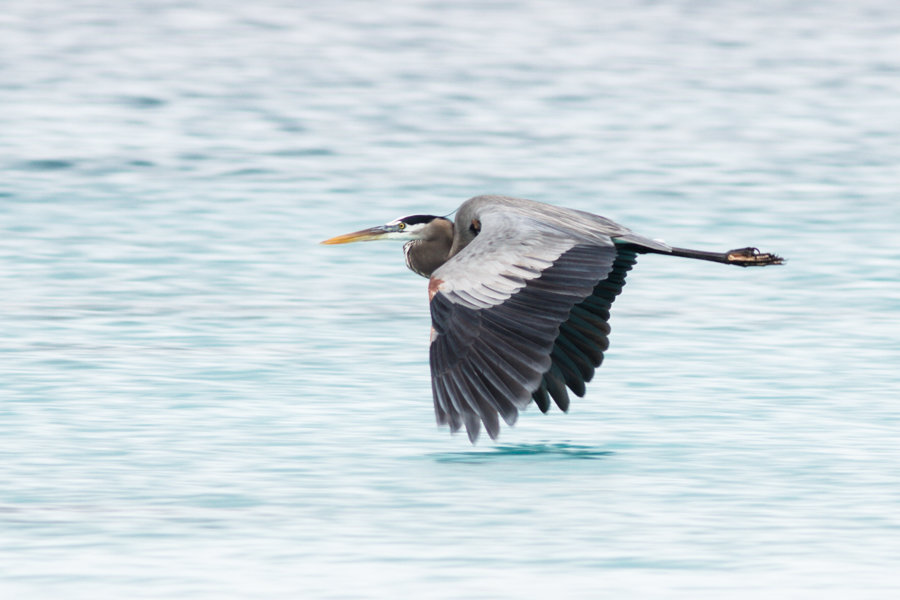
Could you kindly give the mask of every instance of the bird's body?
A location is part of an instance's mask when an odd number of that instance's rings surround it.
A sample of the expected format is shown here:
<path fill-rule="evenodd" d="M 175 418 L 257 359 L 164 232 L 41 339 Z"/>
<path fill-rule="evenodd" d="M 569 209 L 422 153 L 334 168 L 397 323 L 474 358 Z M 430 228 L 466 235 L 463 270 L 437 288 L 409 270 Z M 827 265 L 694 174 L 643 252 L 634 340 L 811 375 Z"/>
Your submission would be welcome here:
<path fill-rule="evenodd" d="M 477 196 L 461 204 L 454 223 L 443 217 L 418 215 L 325 241 L 330 244 L 390 238 L 408 240 L 404 247 L 408 268 L 427 278 L 432 321 L 431 362 L 433 399 L 437 421 L 456 431 L 464 426 L 473 443 L 483 425 L 492 439 L 498 437 L 500 417 L 510 426 L 532 400 L 546 413 L 552 400 L 564 411 L 570 406 L 567 388 L 581 397 L 608 347 L 609 311 L 639 253 L 659 253 L 745 266 L 780 264 L 781 258 L 749 248 L 718 253 L 679 249 L 639 235 L 606 218 L 581 211 L 506 196 Z"/>

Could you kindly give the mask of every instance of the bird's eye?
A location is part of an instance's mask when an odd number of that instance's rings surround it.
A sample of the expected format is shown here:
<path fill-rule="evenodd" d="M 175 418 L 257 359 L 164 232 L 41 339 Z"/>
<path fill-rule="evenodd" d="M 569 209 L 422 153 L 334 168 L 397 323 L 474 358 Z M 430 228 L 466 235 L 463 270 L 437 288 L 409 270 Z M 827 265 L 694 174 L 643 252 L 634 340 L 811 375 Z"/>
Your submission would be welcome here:
<path fill-rule="evenodd" d="M 400 222 L 397 227 L 399 231 L 403 231 L 406 227 L 406 223 L 402 222 Z"/>
<path fill-rule="evenodd" d="M 478 235 L 476 234 L 480 233 L 481 225 L 480 221 L 477 219 L 473 219 L 471 223 L 470 228 L 473 234 Z"/>

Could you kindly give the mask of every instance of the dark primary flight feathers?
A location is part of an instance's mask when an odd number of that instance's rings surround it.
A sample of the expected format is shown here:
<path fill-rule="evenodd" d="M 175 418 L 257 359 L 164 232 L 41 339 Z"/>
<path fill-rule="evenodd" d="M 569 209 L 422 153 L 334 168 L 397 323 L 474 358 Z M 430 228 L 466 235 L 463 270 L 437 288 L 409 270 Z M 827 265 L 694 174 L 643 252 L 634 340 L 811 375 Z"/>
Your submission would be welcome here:
<path fill-rule="evenodd" d="M 532 400 L 546 413 L 553 402 L 564 411 L 569 407 L 569 390 L 581 397 L 608 347 L 609 311 L 639 253 L 658 253 L 744 266 L 781 264 L 782 258 L 749 247 L 720 253 L 674 248 L 634 233 L 613 221 L 585 212 L 505 196 L 477 196 L 460 205 L 454 224 L 442 217 L 417 215 L 324 241 L 329 244 L 382 239 L 402 239 L 408 267 L 428 278 L 432 326 L 430 357 L 434 405 L 437 422 L 457 432 L 463 426 L 474 443 L 483 425 L 492 439 L 498 437 L 501 417 L 509 426 Z"/>

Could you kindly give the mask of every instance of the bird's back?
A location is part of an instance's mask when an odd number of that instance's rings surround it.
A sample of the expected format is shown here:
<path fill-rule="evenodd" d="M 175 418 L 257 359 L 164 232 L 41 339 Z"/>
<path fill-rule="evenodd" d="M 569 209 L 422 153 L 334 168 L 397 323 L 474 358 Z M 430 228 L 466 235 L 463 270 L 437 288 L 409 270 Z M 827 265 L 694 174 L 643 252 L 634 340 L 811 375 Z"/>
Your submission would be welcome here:
<path fill-rule="evenodd" d="M 608 244 L 610 239 L 617 242 L 630 243 L 640 246 L 665 252 L 671 250 L 666 244 L 635 233 L 629 229 L 607 218 L 584 211 L 551 205 L 531 200 L 513 197 L 496 195 L 480 195 L 465 201 L 457 211 L 456 224 L 457 236 L 465 238 L 464 233 L 470 228 L 473 221 L 481 221 L 488 214 L 501 212 L 511 219 L 520 219 L 535 231 L 546 231 L 553 234 L 560 234 L 577 239 L 583 243 L 598 243 L 602 245 Z M 451 254 L 457 253 L 467 244 L 459 242 Z"/>

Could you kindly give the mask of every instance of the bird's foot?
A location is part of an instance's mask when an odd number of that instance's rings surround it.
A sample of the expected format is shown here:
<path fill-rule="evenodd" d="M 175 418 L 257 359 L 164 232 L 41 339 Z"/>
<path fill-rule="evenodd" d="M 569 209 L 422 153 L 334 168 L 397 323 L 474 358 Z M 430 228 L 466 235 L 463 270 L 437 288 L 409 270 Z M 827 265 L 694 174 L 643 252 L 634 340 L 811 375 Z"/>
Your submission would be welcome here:
<path fill-rule="evenodd" d="M 783 258 L 774 254 L 766 253 L 761 253 L 757 248 L 751 247 L 736 249 L 731 250 L 726 253 L 728 263 L 743 267 L 775 265 L 783 264 L 784 260 Z"/>

